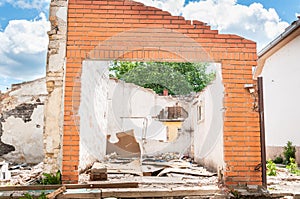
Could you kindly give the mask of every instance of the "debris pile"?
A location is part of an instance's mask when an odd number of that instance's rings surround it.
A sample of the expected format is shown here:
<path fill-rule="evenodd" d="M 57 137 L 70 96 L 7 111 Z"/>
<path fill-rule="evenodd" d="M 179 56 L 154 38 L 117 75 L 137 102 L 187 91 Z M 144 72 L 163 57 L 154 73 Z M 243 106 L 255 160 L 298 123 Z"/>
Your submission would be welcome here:
<path fill-rule="evenodd" d="M 276 176 L 268 176 L 267 180 L 268 184 L 268 190 L 270 193 L 270 194 L 275 196 L 278 195 L 293 196 L 291 195 L 296 194 L 299 198 L 300 196 L 300 176 L 298 176 L 289 172 L 288 169 L 284 168 L 285 167 L 280 167 L 280 165 L 277 165 L 276 174 L 277 172 Z"/>
<path fill-rule="evenodd" d="M 149 156 L 141 158 L 123 158 L 114 153 L 107 155 L 104 162 L 94 164 L 101 169 L 106 168 L 107 176 L 107 180 L 111 182 L 118 181 L 128 181 L 139 182 L 141 187 L 160 187 L 164 186 L 168 187 L 184 186 L 191 187 L 199 185 L 208 185 L 217 186 L 218 182 L 218 178 L 216 173 L 209 172 L 209 171 L 193 162 L 191 158 L 177 153 L 167 153 L 157 156 Z M 91 174 L 91 170 L 89 170 L 79 176 L 80 183 L 89 183 L 90 179 L 88 176 Z"/>
<path fill-rule="evenodd" d="M 35 184 L 41 179 L 43 172 L 43 163 L 38 164 L 34 166 L 30 166 L 25 163 L 16 165 L 9 166 L 9 163 L 3 162 L 1 162 L 0 165 L 2 174 L 0 175 L 1 185 L 28 185 Z"/>

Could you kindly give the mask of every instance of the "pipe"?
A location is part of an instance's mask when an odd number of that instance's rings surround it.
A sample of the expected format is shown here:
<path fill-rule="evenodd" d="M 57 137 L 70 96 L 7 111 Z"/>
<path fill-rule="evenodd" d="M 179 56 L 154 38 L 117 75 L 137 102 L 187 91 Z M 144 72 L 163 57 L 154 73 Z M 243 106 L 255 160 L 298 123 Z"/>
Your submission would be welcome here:
<path fill-rule="evenodd" d="M 259 106 L 260 124 L 260 133 L 261 151 L 261 156 L 262 174 L 262 183 L 263 187 L 267 188 L 267 184 L 266 169 L 266 154 L 265 135 L 265 130 L 264 111 L 264 107 L 263 88 L 263 77 L 258 77 L 258 88 L 259 102 Z"/>

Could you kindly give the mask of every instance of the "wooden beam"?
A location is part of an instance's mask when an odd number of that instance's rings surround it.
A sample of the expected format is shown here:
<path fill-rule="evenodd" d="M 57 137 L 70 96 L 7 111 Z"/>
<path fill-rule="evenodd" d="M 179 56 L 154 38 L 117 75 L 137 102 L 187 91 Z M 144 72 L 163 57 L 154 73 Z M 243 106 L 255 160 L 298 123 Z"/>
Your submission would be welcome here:
<path fill-rule="evenodd" d="M 0 191 L 19 191 L 38 190 L 56 190 L 65 185 L 66 189 L 85 189 L 104 188 L 137 188 L 138 186 L 138 182 L 104 182 L 102 183 L 98 182 L 100 183 L 86 184 L 76 184 L 56 185 L 40 185 L 20 186 L 0 186 Z"/>
<path fill-rule="evenodd" d="M 73 191 L 69 193 L 65 193 L 58 196 L 58 199 L 75 198 L 98 198 L 105 197 L 128 198 L 132 198 L 155 197 L 168 197 L 191 196 L 213 196 L 219 192 L 218 188 L 214 189 L 210 188 L 206 189 L 202 187 L 183 187 L 179 188 L 147 188 L 131 189 L 133 188 L 127 189 L 105 189 L 99 190 L 98 194 L 94 191 L 89 192 L 89 189 L 84 192 L 83 192 L 79 190 L 78 193 L 74 193 Z"/>
<path fill-rule="evenodd" d="M 47 197 L 47 199 L 54 199 L 60 194 L 66 191 L 66 187 L 64 186 L 61 187 L 53 192 L 49 194 L 45 197 Z"/>

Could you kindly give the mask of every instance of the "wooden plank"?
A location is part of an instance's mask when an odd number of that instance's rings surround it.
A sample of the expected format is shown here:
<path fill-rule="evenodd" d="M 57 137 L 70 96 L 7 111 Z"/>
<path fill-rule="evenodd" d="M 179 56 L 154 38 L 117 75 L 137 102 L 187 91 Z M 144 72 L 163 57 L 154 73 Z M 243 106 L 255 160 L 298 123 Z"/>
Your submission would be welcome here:
<path fill-rule="evenodd" d="M 164 162 L 155 162 L 145 161 L 141 164 L 146 165 L 159 166 L 163 167 L 167 168 L 165 167 L 181 168 L 190 168 L 191 166 L 192 165 L 188 162 L 180 160 L 172 160 L 174 161 Z"/>
<path fill-rule="evenodd" d="M 185 184 L 186 182 L 181 179 L 183 178 L 177 177 L 163 177 L 149 176 L 137 177 L 137 176 L 132 178 L 128 178 L 128 180 L 130 179 L 135 180 L 135 181 L 140 183 L 141 184 L 173 184 Z"/>
<path fill-rule="evenodd" d="M 143 173 L 139 171 L 130 170 L 122 169 L 108 169 L 107 172 L 109 174 L 130 174 L 138 176 L 143 176 Z"/>
<path fill-rule="evenodd" d="M 168 168 L 165 169 L 157 175 L 159 176 L 163 176 L 165 174 L 169 173 L 173 173 L 189 175 L 205 177 L 211 177 L 216 175 L 217 174 L 206 172 L 202 172 L 197 170 L 187 169 Z"/>
<path fill-rule="evenodd" d="M 47 197 L 47 199 L 55 199 L 56 197 L 57 196 L 62 193 L 66 191 L 66 187 L 64 186 L 61 187 L 53 192 L 49 194 L 45 197 Z"/>
<path fill-rule="evenodd" d="M 164 177 L 150 176 L 131 176 L 124 179 L 117 179 L 111 182 L 124 182 L 122 183 L 131 182 L 135 182 L 141 185 L 142 184 L 179 184 L 183 184 L 187 183 L 181 178 L 183 177 L 168 177 L 162 176 Z M 91 181 L 86 183 L 91 184 L 96 184 L 102 181 Z"/>
<path fill-rule="evenodd" d="M 136 182 L 105 182 L 103 183 L 83 184 L 76 184 L 56 185 L 40 185 L 20 186 L 0 186 L 0 191 L 19 191 L 38 190 L 56 190 L 65 185 L 66 189 L 84 189 L 103 188 L 136 188 L 138 187 L 138 183 Z"/>
<path fill-rule="evenodd" d="M 188 188 L 186 187 L 182 187 L 180 188 L 171 188 L 173 189 L 164 188 L 154 189 L 156 188 L 148 189 L 150 188 L 130 189 L 104 189 L 95 194 L 95 192 L 89 193 L 87 189 L 85 193 L 81 191 L 78 192 L 80 193 L 65 193 L 61 195 L 58 196 L 59 199 L 72 198 L 91 198 L 110 197 L 123 198 L 154 197 L 168 197 L 191 196 L 212 196 L 218 193 L 219 193 L 219 191 L 217 187 L 211 188 L 206 189 L 202 187 L 193 188 L 193 187 Z"/>

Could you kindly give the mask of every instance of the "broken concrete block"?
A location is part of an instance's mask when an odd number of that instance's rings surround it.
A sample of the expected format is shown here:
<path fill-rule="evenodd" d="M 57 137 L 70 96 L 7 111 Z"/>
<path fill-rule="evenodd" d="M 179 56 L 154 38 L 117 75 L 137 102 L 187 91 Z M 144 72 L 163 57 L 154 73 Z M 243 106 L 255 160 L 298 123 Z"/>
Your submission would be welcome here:
<path fill-rule="evenodd" d="M 100 163 L 96 162 L 92 167 L 91 171 L 90 180 L 95 181 L 103 181 L 107 180 L 107 168 L 103 165 Z"/>

